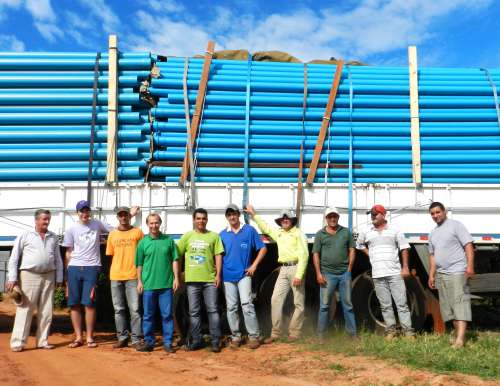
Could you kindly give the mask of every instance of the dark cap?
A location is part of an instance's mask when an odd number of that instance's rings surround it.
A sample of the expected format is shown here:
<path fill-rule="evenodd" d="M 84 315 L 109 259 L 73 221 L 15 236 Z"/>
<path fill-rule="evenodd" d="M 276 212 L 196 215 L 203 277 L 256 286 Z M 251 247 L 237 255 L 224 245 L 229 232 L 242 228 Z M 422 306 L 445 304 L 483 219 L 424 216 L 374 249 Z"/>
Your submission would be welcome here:
<path fill-rule="evenodd" d="M 125 206 L 120 206 L 122 207 L 119 207 L 115 209 L 115 213 L 118 214 L 122 212 L 126 212 L 126 213 L 130 214 L 130 208 Z"/>
<path fill-rule="evenodd" d="M 81 211 L 86 208 L 91 209 L 90 207 L 90 203 L 86 200 L 80 200 L 76 205 L 76 209 L 77 211 Z"/>
<path fill-rule="evenodd" d="M 228 212 L 235 212 L 240 213 L 240 211 L 237 205 L 232 203 L 228 205 L 227 206 L 225 210 L 225 214 L 228 214 Z"/>

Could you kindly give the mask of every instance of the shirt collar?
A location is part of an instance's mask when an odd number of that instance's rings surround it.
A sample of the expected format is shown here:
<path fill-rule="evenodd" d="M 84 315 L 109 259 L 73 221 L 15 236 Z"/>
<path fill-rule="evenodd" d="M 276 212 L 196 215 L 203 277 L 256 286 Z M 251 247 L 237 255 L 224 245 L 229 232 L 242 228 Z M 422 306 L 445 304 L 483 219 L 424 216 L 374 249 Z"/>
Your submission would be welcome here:
<path fill-rule="evenodd" d="M 238 228 L 236 232 L 233 232 L 233 231 L 230 225 L 227 226 L 226 231 L 229 233 L 233 233 L 237 234 L 241 231 L 245 224 L 240 223 L 240 227 Z"/>

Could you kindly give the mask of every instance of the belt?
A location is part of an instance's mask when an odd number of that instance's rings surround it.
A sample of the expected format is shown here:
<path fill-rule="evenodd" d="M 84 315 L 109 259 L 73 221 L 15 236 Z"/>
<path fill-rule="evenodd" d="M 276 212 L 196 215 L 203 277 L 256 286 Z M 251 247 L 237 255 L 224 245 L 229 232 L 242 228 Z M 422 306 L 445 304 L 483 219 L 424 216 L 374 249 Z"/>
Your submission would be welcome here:
<path fill-rule="evenodd" d="M 296 266 L 298 263 L 298 261 L 289 261 L 291 262 L 286 262 L 278 263 L 282 266 Z"/>

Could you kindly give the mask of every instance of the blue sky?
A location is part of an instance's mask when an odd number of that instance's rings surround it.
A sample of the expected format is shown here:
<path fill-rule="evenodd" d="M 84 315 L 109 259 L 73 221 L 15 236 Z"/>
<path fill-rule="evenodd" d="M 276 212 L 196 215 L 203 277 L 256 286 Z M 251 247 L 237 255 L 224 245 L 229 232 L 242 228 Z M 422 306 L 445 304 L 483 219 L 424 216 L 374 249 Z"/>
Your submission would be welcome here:
<path fill-rule="evenodd" d="M 285 51 L 305 61 L 333 57 L 362 61 L 374 65 L 407 65 L 407 45 L 414 44 L 418 46 L 419 66 L 472 67 L 500 67 L 500 1 L 496 0 L 328 0 L 306 0 L 300 1 L 270 0 L 264 1 L 230 0 L 139 0 L 133 1 L 101 0 L 0 0 L 0 51 L 106 51 L 108 33 L 117 33 L 121 51 L 149 51 L 165 55 L 187 56 L 204 52 L 208 38 L 215 40 L 217 49 L 248 49 L 252 52 L 271 49 Z"/>

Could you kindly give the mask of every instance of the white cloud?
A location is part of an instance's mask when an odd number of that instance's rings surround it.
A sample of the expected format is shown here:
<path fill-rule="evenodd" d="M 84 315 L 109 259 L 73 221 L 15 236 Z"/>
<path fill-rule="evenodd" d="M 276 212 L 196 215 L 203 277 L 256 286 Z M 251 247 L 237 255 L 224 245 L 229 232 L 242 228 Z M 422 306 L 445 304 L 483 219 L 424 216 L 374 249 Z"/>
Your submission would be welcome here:
<path fill-rule="evenodd" d="M 25 0 L 25 7 L 31 14 L 35 20 L 39 20 L 47 22 L 48 21 L 55 21 L 56 16 L 52 8 L 50 0 Z"/>
<path fill-rule="evenodd" d="M 0 34 L 0 50 L 3 51 L 12 51 L 17 52 L 24 51 L 25 49 L 25 44 L 14 36 L 12 35 Z"/>
<path fill-rule="evenodd" d="M 156 12 L 165 12 L 176 13 L 185 11 L 185 9 L 184 5 L 173 0 L 146 0 L 145 2 L 150 8 Z"/>
<path fill-rule="evenodd" d="M 206 26 L 201 23 L 190 23 L 191 19 L 194 15 L 187 12 L 173 16 L 166 11 L 159 13 L 160 0 L 148 0 L 155 13 L 137 12 L 137 23 L 143 33 L 126 37 L 127 45 L 134 49 L 149 49 L 161 54 L 183 56 L 203 52 L 208 39 L 215 39 L 217 49 L 248 49 L 252 52 L 266 50 L 278 50 L 285 51 L 305 61 L 318 58 L 341 57 L 348 59 L 364 59 L 372 55 L 376 55 L 406 48 L 410 44 L 421 44 L 433 38 L 434 24 L 454 11 L 466 9 L 470 12 L 480 10 L 492 4 L 492 0 L 362 0 L 349 9 L 332 6 L 325 8 L 306 8 L 290 11 L 285 11 L 257 18 L 254 12 L 245 13 L 235 7 L 215 7 L 211 14 L 202 17 L 214 20 Z"/>
<path fill-rule="evenodd" d="M 48 23 L 41 21 L 39 22 L 35 22 L 34 24 L 36 28 L 45 39 L 50 42 L 55 42 L 58 38 L 62 38 L 64 35 L 63 31 L 55 24 L 53 23 Z"/>
<path fill-rule="evenodd" d="M 88 8 L 93 16 L 102 22 L 102 29 L 107 33 L 114 33 L 120 31 L 120 19 L 108 5 L 102 0 L 80 0 L 80 2 L 84 7 Z"/>

